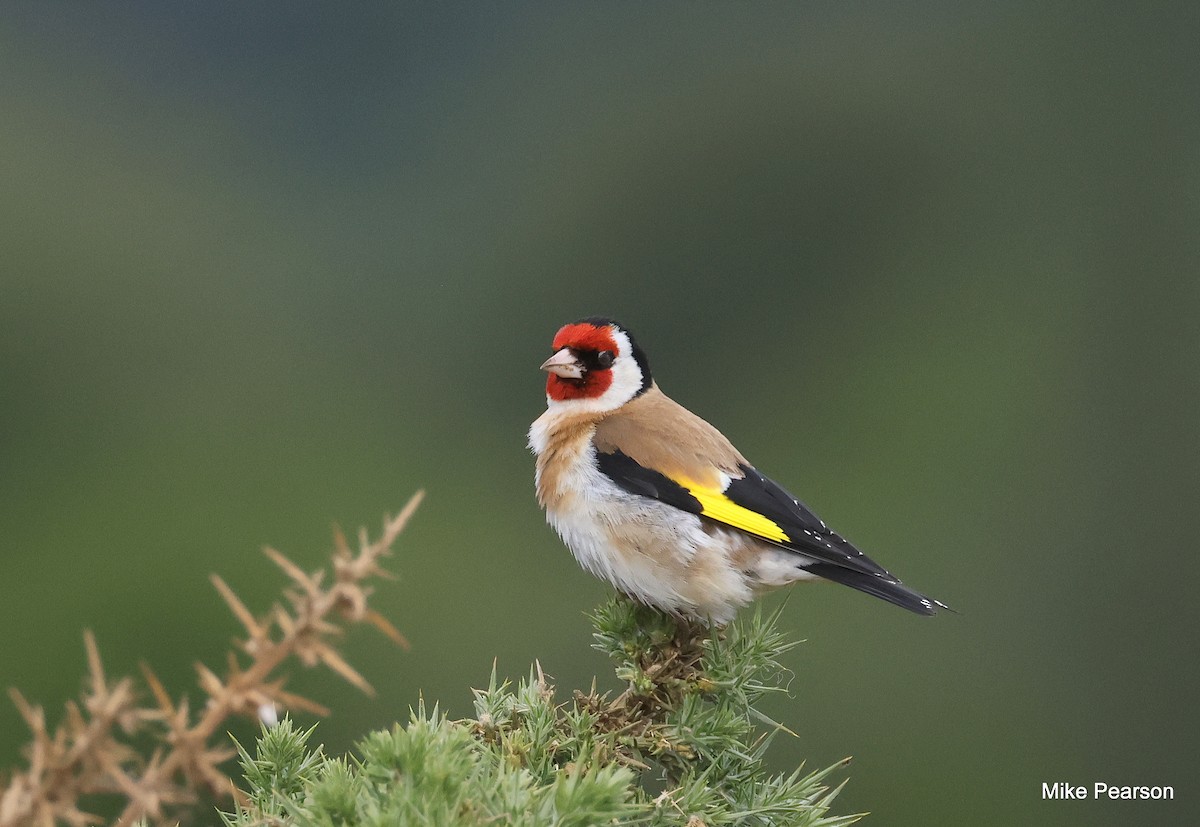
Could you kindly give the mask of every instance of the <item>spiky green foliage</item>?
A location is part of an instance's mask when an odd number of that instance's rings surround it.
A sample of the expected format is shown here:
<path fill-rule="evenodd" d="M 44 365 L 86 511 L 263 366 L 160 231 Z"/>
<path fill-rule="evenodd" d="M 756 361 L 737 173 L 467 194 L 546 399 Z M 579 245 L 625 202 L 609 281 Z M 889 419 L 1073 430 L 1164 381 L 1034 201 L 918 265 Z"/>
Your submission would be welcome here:
<path fill-rule="evenodd" d="M 656 825 L 795 825 L 799 827 L 833 827 L 854 823 L 860 816 L 828 816 L 828 809 L 841 786 L 830 788 L 826 779 L 846 762 L 815 772 L 772 773 L 764 758 L 772 738 L 783 729 L 753 708 L 766 693 L 785 691 L 788 675 L 779 658 L 795 645 L 776 629 L 777 614 L 765 617 L 761 613 L 720 633 L 681 623 L 621 598 L 613 598 L 595 613 L 595 647 L 612 658 L 626 690 L 616 695 L 576 691 L 570 700 L 560 701 L 537 665 L 515 685 L 492 674 L 487 688 L 475 691 L 475 717 L 453 721 L 420 703 L 407 724 L 366 736 L 350 759 L 332 758 L 307 745 L 313 730 L 300 731 L 288 720 L 262 734 L 255 755 L 240 749 L 248 789 L 236 813 L 225 817 L 228 825 L 294 824 L 303 827 L 401 824 L 448 825 L 563 825 L 635 824 Z"/>

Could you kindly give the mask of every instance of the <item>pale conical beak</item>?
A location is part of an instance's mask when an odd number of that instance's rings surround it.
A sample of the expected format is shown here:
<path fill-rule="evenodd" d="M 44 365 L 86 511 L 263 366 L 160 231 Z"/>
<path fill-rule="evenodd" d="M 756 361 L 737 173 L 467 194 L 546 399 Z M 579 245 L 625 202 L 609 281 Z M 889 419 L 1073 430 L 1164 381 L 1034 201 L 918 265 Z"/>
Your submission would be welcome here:
<path fill-rule="evenodd" d="M 583 367 L 571 352 L 569 348 L 562 348 L 541 365 L 541 369 L 563 378 L 578 379 L 583 378 Z"/>

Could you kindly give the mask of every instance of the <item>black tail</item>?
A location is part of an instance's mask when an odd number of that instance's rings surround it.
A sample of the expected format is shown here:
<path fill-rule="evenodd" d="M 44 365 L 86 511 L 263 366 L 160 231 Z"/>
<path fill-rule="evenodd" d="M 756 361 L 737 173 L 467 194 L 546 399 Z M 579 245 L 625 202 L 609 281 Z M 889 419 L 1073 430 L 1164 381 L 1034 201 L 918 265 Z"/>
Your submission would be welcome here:
<path fill-rule="evenodd" d="M 909 588 L 899 581 L 892 578 L 876 574 L 869 574 L 829 563 L 817 562 L 805 566 L 805 571 L 837 583 L 842 584 L 882 599 L 920 615 L 933 616 L 941 609 L 952 611 L 949 607 L 939 601 L 925 596 Z"/>

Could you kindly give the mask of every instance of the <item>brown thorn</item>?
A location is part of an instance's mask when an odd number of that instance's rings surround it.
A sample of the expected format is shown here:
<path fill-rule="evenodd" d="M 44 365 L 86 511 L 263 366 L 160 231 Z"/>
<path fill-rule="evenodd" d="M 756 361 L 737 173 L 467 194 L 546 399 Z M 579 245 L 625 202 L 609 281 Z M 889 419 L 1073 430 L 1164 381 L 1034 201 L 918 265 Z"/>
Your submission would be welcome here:
<path fill-rule="evenodd" d="M 196 662 L 194 666 L 198 674 L 198 681 L 201 688 L 208 694 L 214 697 L 223 693 L 227 689 L 219 677 L 201 662 Z"/>
<path fill-rule="evenodd" d="M 275 606 L 276 621 L 286 636 L 294 633 L 295 625 L 293 619 L 289 613 L 281 607 Z"/>
<path fill-rule="evenodd" d="M 165 688 L 151 668 L 145 661 L 140 661 L 139 665 L 144 678 L 162 711 L 169 716 L 174 715 L 175 707 Z"/>
<path fill-rule="evenodd" d="M 385 524 L 385 538 L 387 542 L 381 543 L 386 547 L 390 546 L 392 541 L 400 534 L 424 498 L 426 492 L 422 489 L 418 489 L 396 517 Z"/>
<path fill-rule="evenodd" d="M 19 690 L 14 687 L 8 690 L 10 698 L 31 730 L 36 733 L 45 731 L 45 719 L 44 712 L 40 706 L 32 705 L 26 700 Z"/>
<path fill-rule="evenodd" d="M 283 554 L 271 547 L 265 546 L 262 552 L 267 556 L 291 578 L 298 583 L 304 586 L 308 591 L 311 580 L 308 575 Z"/>
<path fill-rule="evenodd" d="M 302 710 L 323 717 L 328 717 L 331 711 L 322 705 L 303 696 L 288 692 L 281 689 L 277 689 L 271 694 L 284 706 L 288 709 Z"/>
<path fill-rule="evenodd" d="M 344 533 L 339 524 L 334 523 L 332 527 L 333 541 L 336 555 L 348 557 L 352 554 Z"/>
<path fill-rule="evenodd" d="M 365 569 L 364 576 L 368 575 L 375 576 L 385 579 L 395 581 L 400 579 L 398 574 L 381 567 L 372 561 Z"/>
<path fill-rule="evenodd" d="M 103 667 L 93 633 L 88 629 L 84 629 L 84 640 L 89 668 L 93 684 L 93 692 L 98 695 L 107 692 L 107 687 Z"/>
<path fill-rule="evenodd" d="M 327 645 L 321 644 L 317 650 L 318 657 L 331 669 L 369 696 L 374 697 L 376 693 L 368 681 L 364 678 L 345 661 L 341 657 L 337 652 Z"/>
<path fill-rule="evenodd" d="M 87 728 L 87 724 L 79 707 L 74 700 L 68 700 L 64 705 L 67 718 L 67 726 L 71 729 L 73 734 L 82 734 Z"/>
<path fill-rule="evenodd" d="M 251 639 L 263 637 L 263 631 L 258 622 L 245 605 L 219 575 L 210 573 L 210 580 L 223 598 L 231 610 L 247 631 Z"/>
<path fill-rule="evenodd" d="M 404 635 L 380 613 L 372 609 L 368 609 L 364 618 L 377 628 L 398 645 L 406 651 L 411 650 L 411 645 Z"/>

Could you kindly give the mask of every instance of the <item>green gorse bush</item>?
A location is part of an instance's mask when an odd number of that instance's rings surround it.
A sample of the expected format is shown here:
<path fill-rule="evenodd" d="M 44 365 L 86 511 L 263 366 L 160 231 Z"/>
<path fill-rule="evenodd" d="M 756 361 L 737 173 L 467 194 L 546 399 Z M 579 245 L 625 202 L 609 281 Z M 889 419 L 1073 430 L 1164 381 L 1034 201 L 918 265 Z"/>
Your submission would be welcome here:
<path fill-rule="evenodd" d="M 757 711 L 754 705 L 767 693 L 785 691 L 789 675 L 779 659 L 796 644 L 777 631 L 777 614 L 756 614 L 721 631 L 687 624 L 616 596 L 595 612 L 595 648 L 610 656 L 626 689 L 614 696 L 576 690 L 569 699 L 559 698 L 537 664 L 517 684 L 497 679 L 494 668 L 487 688 L 475 691 L 474 717 L 454 720 L 420 702 L 405 725 L 369 734 L 357 744 L 352 758 L 330 757 L 311 743 L 314 729 L 303 730 L 287 719 L 262 733 L 253 753 L 238 745 L 247 789 L 235 812 L 223 816 L 229 827 L 284 824 L 312 827 L 351 825 L 560 825 L 564 827 L 611 824 L 678 825 L 795 825 L 799 827 L 833 827 L 855 823 L 861 816 L 828 814 L 841 785 L 831 786 L 829 779 L 846 761 L 816 772 L 773 773 L 764 760 L 772 739 L 785 729 Z"/>

